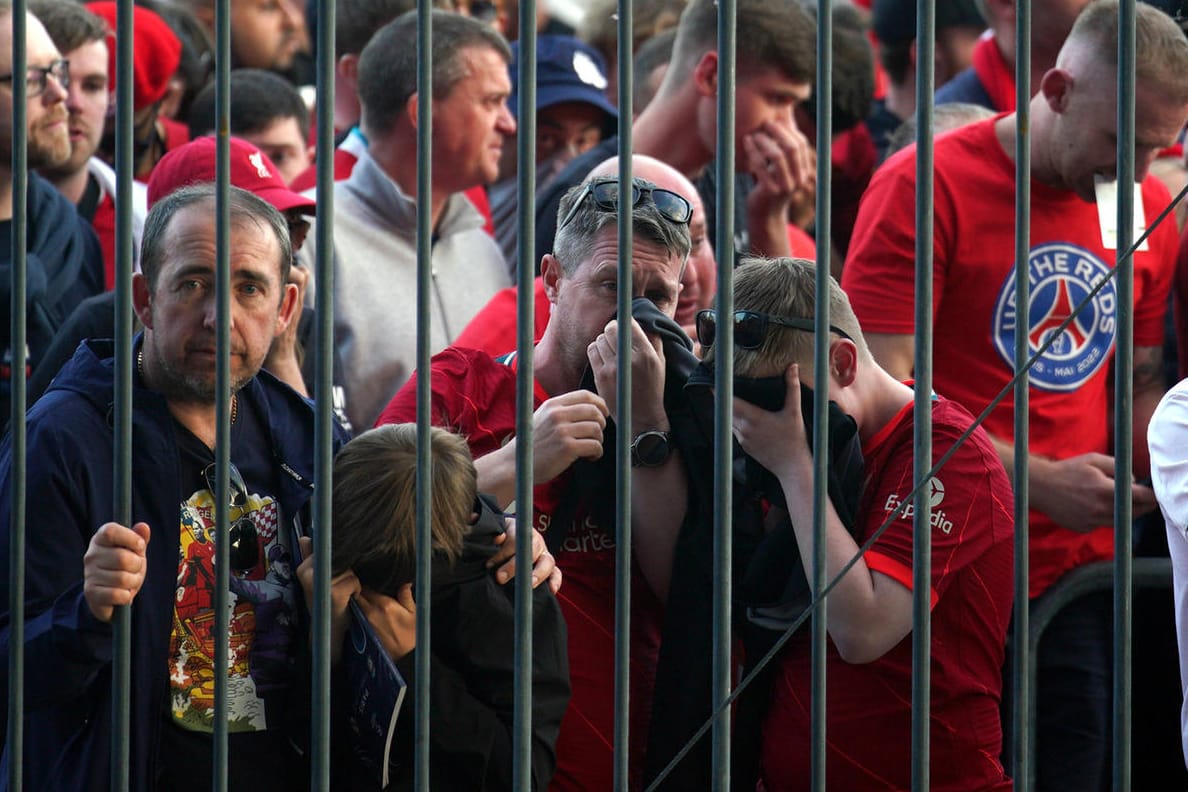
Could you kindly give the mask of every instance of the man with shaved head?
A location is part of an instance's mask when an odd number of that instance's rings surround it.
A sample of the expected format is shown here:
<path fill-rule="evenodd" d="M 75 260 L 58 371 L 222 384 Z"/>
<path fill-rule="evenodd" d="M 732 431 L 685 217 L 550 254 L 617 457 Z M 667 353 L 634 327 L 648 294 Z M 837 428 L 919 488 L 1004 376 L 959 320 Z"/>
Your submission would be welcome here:
<path fill-rule="evenodd" d="M 1158 153 L 1175 140 L 1188 117 L 1188 38 L 1166 14 L 1142 2 L 1136 8 L 1135 185 L 1117 184 L 1117 0 L 1096 0 L 1085 8 L 1031 103 L 1032 209 L 1028 263 L 1032 302 L 1024 325 L 1015 304 L 1015 115 L 1008 114 L 966 126 L 937 139 L 934 283 L 935 349 L 934 384 L 937 391 L 978 415 L 1014 376 L 1016 334 L 1026 326 L 1029 356 L 1051 341 L 1030 372 L 1030 596 L 1034 599 L 1076 567 L 1113 558 L 1114 459 L 1107 412 L 1113 376 L 1133 376 L 1133 437 L 1145 438 L 1148 421 L 1163 392 L 1164 317 L 1177 247 L 1175 223 L 1160 224 L 1134 256 L 1134 303 L 1122 306 L 1111 272 L 1120 258 L 1115 227 L 1117 189 L 1136 190 L 1135 218 L 1145 226 L 1171 201 L 1166 187 L 1147 172 Z M 1109 778 L 1112 645 L 1110 592 L 1080 598 L 1061 611 L 1041 641 L 1037 661 L 1037 789 L 1096 789 Z M 842 280 L 876 361 L 901 380 L 911 378 L 915 345 L 914 307 L 915 225 L 910 199 L 915 192 L 915 152 L 910 148 L 890 159 L 876 174 L 864 198 Z M 1014 469 L 1014 406 L 1009 399 L 992 411 L 985 424 L 1008 470 Z M 1118 316 L 1130 310 L 1134 318 L 1133 371 L 1111 372 Z M 1135 516 L 1154 510 L 1156 503 L 1150 486 L 1132 484 Z M 1134 444 L 1134 476 L 1148 475 L 1147 446 Z M 1082 301 L 1088 302 L 1067 327 L 1060 327 Z M 1104 279 L 1107 283 L 1091 300 L 1086 297 Z"/>

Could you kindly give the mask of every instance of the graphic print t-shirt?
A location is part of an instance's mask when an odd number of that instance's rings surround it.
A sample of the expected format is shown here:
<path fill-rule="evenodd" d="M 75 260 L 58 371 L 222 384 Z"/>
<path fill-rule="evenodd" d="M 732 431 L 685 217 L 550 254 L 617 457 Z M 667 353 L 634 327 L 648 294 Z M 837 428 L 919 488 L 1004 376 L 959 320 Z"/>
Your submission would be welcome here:
<path fill-rule="evenodd" d="M 244 516 L 254 524 L 258 543 L 255 566 L 248 570 L 231 570 L 229 650 L 229 732 L 234 733 L 265 731 L 280 725 L 270 710 L 280 706 L 276 697 L 289 691 L 296 624 L 297 593 L 291 543 L 274 495 L 277 485 L 268 444 L 246 408 L 232 428 L 232 460 L 246 484 L 247 505 L 229 507 L 231 525 Z M 215 461 L 210 450 L 186 431 L 178 430 L 182 477 L 184 499 L 180 505 L 180 535 L 177 584 L 169 657 L 170 713 L 174 725 L 193 732 L 213 732 L 214 697 L 215 495 L 209 490 L 203 471 Z"/>

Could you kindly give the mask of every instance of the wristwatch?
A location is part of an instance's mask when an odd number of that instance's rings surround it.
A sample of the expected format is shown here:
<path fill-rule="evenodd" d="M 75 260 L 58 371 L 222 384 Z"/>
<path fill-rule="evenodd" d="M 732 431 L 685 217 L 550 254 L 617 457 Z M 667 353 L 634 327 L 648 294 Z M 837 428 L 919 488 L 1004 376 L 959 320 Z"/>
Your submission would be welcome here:
<path fill-rule="evenodd" d="M 646 430 L 636 435 L 631 445 L 632 467 L 657 467 L 663 465 L 669 457 L 672 450 L 669 433 L 661 430 Z"/>

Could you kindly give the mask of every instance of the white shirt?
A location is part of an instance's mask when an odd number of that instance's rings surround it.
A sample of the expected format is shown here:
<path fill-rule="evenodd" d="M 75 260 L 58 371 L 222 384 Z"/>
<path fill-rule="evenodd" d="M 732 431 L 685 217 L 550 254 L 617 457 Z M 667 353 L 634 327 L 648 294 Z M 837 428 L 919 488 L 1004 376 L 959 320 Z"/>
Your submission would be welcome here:
<path fill-rule="evenodd" d="M 1173 572 L 1173 586 L 1182 694 L 1188 693 L 1188 379 L 1184 379 L 1169 391 L 1160 402 L 1148 427 L 1148 438 L 1153 488 L 1165 520 Z M 1181 706 L 1181 732 L 1183 753 L 1188 762 L 1188 700 Z"/>

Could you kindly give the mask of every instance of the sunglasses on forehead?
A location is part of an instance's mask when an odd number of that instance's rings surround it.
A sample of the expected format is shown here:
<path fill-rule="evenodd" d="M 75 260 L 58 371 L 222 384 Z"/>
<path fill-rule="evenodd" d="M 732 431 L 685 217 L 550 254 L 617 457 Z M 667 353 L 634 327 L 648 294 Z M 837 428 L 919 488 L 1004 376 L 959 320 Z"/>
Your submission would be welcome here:
<path fill-rule="evenodd" d="M 632 188 L 632 207 L 638 207 L 646 199 L 650 197 L 660 214 L 670 221 L 679 224 L 686 224 L 691 220 L 692 208 L 688 200 L 676 192 L 656 187 L 643 187 L 633 183 Z M 557 227 L 558 232 L 571 221 L 584 200 L 589 197 L 593 200 L 596 206 L 605 211 L 614 211 L 618 210 L 619 188 L 618 179 L 587 183 Z"/>
<path fill-rule="evenodd" d="M 815 332 L 815 324 L 812 319 L 783 317 L 745 310 L 738 310 L 733 313 L 734 321 L 734 342 L 737 347 L 747 350 L 754 350 L 761 347 L 772 324 L 808 332 Z M 717 325 L 717 313 L 715 309 L 704 309 L 696 314 L 696 333 L 698 342 L 706 349 L 712 346 L 716 339 Z M 853 340 L 849 334 L 830 324 L 829 330 L 846 339 Z"/>
<path fill-rule="evenodd" d="M 259 542 L 257 529 L 249 511 L 245 512 L 250 502 L 245 482 L 239 470 L 232 464 L 229 469 L 230 497 L 230 508 L 240 510 L 240 516 L 234 520 L 228 533 L 230 566 L 237 573 L 244 574 L 254 569 L 259 561 Z M 203 477 L 211 494 L 217 493 L 216 463 L 211 463 L 203 470 Z"/>

